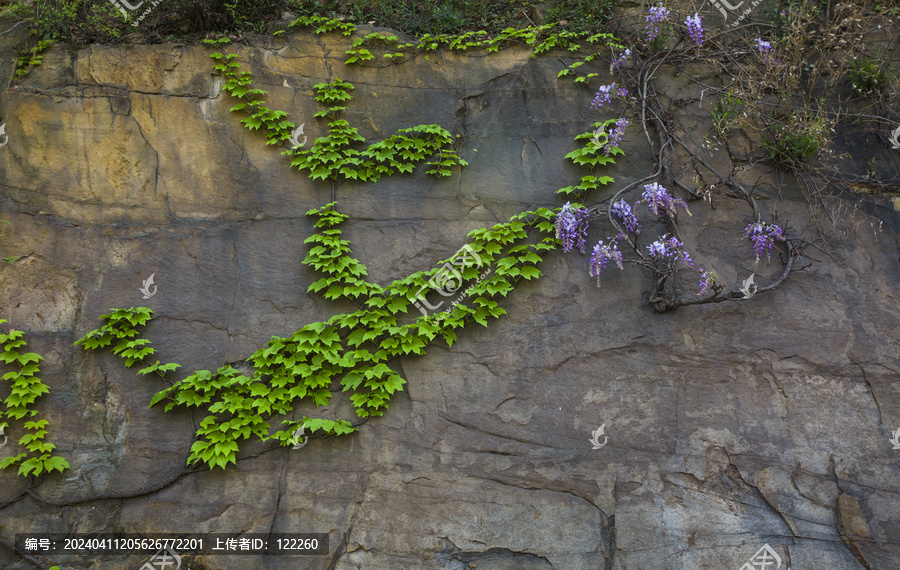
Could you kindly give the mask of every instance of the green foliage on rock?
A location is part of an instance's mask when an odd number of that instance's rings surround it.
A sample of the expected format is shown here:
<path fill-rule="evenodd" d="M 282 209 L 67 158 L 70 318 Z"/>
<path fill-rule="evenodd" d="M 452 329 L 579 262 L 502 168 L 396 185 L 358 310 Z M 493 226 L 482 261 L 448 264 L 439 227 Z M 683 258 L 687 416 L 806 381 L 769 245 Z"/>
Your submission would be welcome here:
<path fill-rule="evenodd" d="M 454 303 L 446 312 L 402 319 L 430 279 L 453 259 L 430 271 L 416 273 L 383 287 L 365 281 L 366 267 L 350 256 L 349 242 L 341 239 L 340 223 L 346 218 L 331 203 L 307 213 L 316 219 L 316 233 L 305 241 L 313 246 L 304 262 L 325 275 L 308 287 L 310 292 L 325 290 L 325 298 L 355 301 L 362 308 L 351 313 L 337 314 L 326 321 L 310 323 L 286 338 L 276 336 L 247 359 L 255 371 L 249 375 L 227 365 L 213 371 L 199 370 L 153 396 L 150 406 L 165 402 L 166 412 L 178 406 L 202 409 L 208 414 L 200 423 L 188 462 L 223 467 L 236 461 L 240 441 L 254 436 L 263 441 L 273 439 L 288 446 L 297 427 L 327 435 L 344 435 L 357 430 L 349 421 L 305 417 L 302 421 L 283 420 L 286 428 L 270 434 L 270 418 L 288 415 L 305 400 L 319 407 L 331 404 L 332 388 L 339 385 L 360 417 L 382 416 L 392 398 L 407 382 L 391 364 L 398 358 L 423 354 L 433 342 L 455 343 L 457 330 L 473 322 L 487 327 L 488 321 L 506 313 L 498 304 L 521 281 L 539 277 L 543 252 L 556 248 L 552 219 L 556 213 L 544 208 L 534 212 L 525 212 L 504 223 L 470 232 L 470 250 L 479 256 L 480 264 L 463 267 L 460 275 L 471 283 L 466 301 Z M 145 307 L 114 310 L 100 318 L 107 322 L 75 343 L 90 349 L 109 347 L 130 366 L 140 361 L 146 366 L 140 373 L 156 372 L 164 377 L 180 365 L 148 362 L 155 352 L 137 329 L 148 323 L 153 311 Z M 495 267 L 491 276 L 479 279 L 479 272 L 492 263 Z M 529 229 L 545 236 L 538 242 L 529 241 Z"/>
<path fill-rule="evenodd" d="M 574 139 L 586 141 L 583 146 L 568 153 L 565 157 L 580 166 L 588 166 L 591 170 L 590 174 L 582 177 L 579 184 L 566 187 L 559 189 L 556 193 L 580 200 L 589 192 L 596 189 L 600 186 L 615 182 L 611 176 L 597 176 L 594 171 L 597 167 L 615 163 L 613 156 L 625 154 L 618 146 L 608 145 L 609 136 L 605 129 L 615 124 L 615 118 L 610 120 L 597 122 L 592 125 L 595 131 L 578 135 Z"/>
<path fill-rule="evenodd" d="M 777 163 L 796 168 L 802 167 L 812 158 L 817 156 L 828 144 L 828 128 L 823 114 L 807 110 L 793 112 L 786 116 L 774 118 L 769 126 L 769 130 L 762 140 L 762 144 L 771 159 Z"/>
<path fill-rule="evenodd" d="M 38 412 L 30 408 L 40 396 L 49 392 L 49 388 L 35 375 L 39 373 L 39 363 L 44 357 L 32 352 L 25 352 L 27 343 L 24 339 L 24 333 L 13 329 L 8 333 L 0 333 L 0 345 L 4 351 L 0 353 L 0 361 L 14 369 L 3 375 L 2 379 L 10 382 L 11 392 L 4 402 L 6 409 L 5 413 L 0 410 L 0 434 L 9 426 L 8 420 L 21 420 L 27 418 L 34 418 Z M 56 470 L 61 472 L 69 468 L 69 464 L 64 458 L 52 455 L 55 445 L 44 441 L 47 431 L 48 420 L 28 420 L 23 423 L 23 427 L 30 432 L 20 438 L 17 443 L 28 451 L 0 460 L 0 470 L 19 465 L 18 476 L 36 476 Z M 0 318 L 0 324 L 7 322 Z"/>
<path fill-rule="evenodd" d="M 353 147 L 366 141 L 349 122 L 338 117 L 352 98 L 353 85 L 336 77 L 333 81 L 314 85 L 316 102 L 326 107 L 315 114 L 315 118 L 328 120 L 328 135 L 317 138 L 309 149 L 295 148 L 283 152 L 294 156 L 291 165 L 307 172 L 313 180 L 354 180 L 374 182 L 385 176 L 412 172 L 416 164 L 425 161 L 430 168 L 425 172 L 438 177 L 451 176 L 453 167 L 468 165 L 450 146 L 453 142 L 453 136 L 439 125 L 425 124 L 400 130 L 390 138 L 372 143 L 364 150 Z M 296 125 L 285 119 L 287 112 L 269 109 L 261 98 L 267 92 L 252 86 L 251 73 L 241 70 L 236 55 L 216 52 L 209 57 L 219 62 L 213 68 L 223 73 L 228 80 L 222 89 L 230 95 L 243 101 L 230 108 L 231 112 L 244 111 L 249 115 L 240 121 L 250 130 L 264 129 L 269 145 L 289 141 Z M 207 40 L 211 44 L 224 42 Z M 335 28 L 322 25 L 329 31 Z"/>
<path fill-rule="evenodd" d="M 28 49 L 20 51 L 20 56 L 16 61 L 16 69 L 14 75 L 14 79 L 20 79 L 27 75 L 31 67 L 39 66 L 43 60 L 42 52 L 54 44 L 54 40 L 44 39 L 38 41 L 36 45 Z"/>
<path fill-rule="evenodd" d="M 852 86 L 857 93 L 864 96 L 869 96 L 884 90 L 897 76 L 892 65 L 888 66 L 881 58 L 860 57 L 850 64 L 847 74 Z"/>

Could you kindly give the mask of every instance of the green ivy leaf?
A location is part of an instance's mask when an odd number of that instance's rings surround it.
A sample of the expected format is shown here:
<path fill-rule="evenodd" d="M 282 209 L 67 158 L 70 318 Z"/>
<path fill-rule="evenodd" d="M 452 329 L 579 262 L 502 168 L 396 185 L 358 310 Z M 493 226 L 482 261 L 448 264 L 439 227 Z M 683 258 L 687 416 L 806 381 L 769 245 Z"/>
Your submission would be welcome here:
<path fill-rule="evenodd" d="M 53 470 L 57 470 L 60 472 L 70 468 L 69 464 L 64 458 L 60 457 L 51 457 L 43 460 L 43 466 L 45 471 L 49 472 Z"/>
<path fill-rule="evenodd" d="M 15 465 L 24 460 L 27 455 L 26 453 L 21 453 L 20 455 L 7 457 L 0 461 L 0 469 L 5 469 L 11 466 Z"/>

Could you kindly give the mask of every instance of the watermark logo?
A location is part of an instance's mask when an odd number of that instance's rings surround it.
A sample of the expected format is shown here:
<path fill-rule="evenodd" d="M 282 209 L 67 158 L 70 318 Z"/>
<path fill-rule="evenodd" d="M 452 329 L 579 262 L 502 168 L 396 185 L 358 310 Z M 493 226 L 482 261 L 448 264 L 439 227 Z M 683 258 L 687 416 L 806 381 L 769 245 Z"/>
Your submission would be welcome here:
<path fill-rule="evenodd" d="M 128 1 L 124 0 L 110 0 L 117 9 L 127 18 L 130 12 L 132 12 L 140 8 L 144 3 L 144 1 L 142 1 L 135 6 L 131 5 Z"/>
<path fill-rule="evenodd" d="M 168 549 L 161 549 L 147 562 L 138 570 L 180 570 L 182 561 L 181 558 L 174 550 Z"/>
<path fill-rule="evenodd" d="M 781 568 L 782 562 L 780 557 L 768 544 L 764 544 L 762 548 L 746 563 L 739 570 L 777 570 Z"/>
<path fill-rule="evenodd" d="M 892 133 L 889 139 L 890 144 L 891 142 L 891 148 L 895 150 L 900 150 L 900 125 Z M 1 125 L 0 127 L 0 134 L 3 133 Z"/>
<path fill-rule="evenodd" d="M 743 299 L 748 299 L 755 295 L 758 289 L 754 281 L 755 273 L 752 273 L 750 277 L 744 281 L 740 291 L 744 295 Z"/>
<path fill-rule="evenodd" d="M 595 450 L 600 449 L 605 446 L 608 440 L 608 436 L 606 436 L 604 432 L 605 428 L 605 423 L 596 430 L 592 432 L 592 436 L 590 440 L 589 440 L 593 445 L 592 449 Z M 600 435 L 604 437 L 604 441 L 600 444 L 599 440 Z"/>
<path fill-rule="evenodd" d="M 893 434 L 893 438 L 888 440 L 893 444 L 893 450 L 900 450 L 900 427 Z M 0 429 L 0 434 L 2 434 L 2 429 Z"/>
<path fill-rule="evenodd" d="M 598 140 L 601 135 L 606 135 L 605 129 L 605 125 L 601 125 L 598 129 L 593 132 L 593 136 L 592 141 L 594 145 L 599 147 L 604 145 Z"/>
<path fill-rule="evenodd" d="M 732 5 L 726 0 L 710 0 L 711 4 L 723 15 L 723 19 L 727 21 L 729 12 L 736 14 L 739 8 L 744 4 L 744 0 L 736 5 Z M 745 9 L 731 25 L 731 27 L 736 27 L 760 4 L 762 0 L 753 0 L 749 7 Z"/>
<path fill-rule="evenodd" d="M 469 267 L 481 267 L 482 261 L 480 257 L 467 243 L 453 255 L 450 261 L 446 262 L 417 293 L 414 305 L 419 309 L 423 316 L 428 316 L 428 311 L 435 311 L 445 304 L 443 300 L 436 305 L 431 305 L 424 299 L 429 288 L 436 291 L 445 297 L 453 295 L 460 289 L 464 280 L 460 271 Z M 490 269 L 478 277 L 477 282 L 461 293 L 445 312 L 449 313 L 454 306 L 458 304 L 469 295 L 469 290 L 489 275 Z"/>
<path fill-rule="evenodd" d="M 133 5 L 126 0 L 109 0 L 123 15 L 127 19 L 131 13 L 136 11 L 145 4 L 146 0 L 143 0 L 136 5 Z M 135 27 L 139 25 L 140 23 L 162 0 L 153 0 L 140 16 L 133 21 L 131 25 Z"/>
<path fill-rule="evenodd" d="M 3 438 L 2 444 L 1 442 L 0 444 L 0 448 L 2 448 L 6 445 L 8 441 L 8 437 L 4 434 L 4 431 L 6 426 L 2 426 L 1 428 L 0 426 L 0 434 Z M 900 430 L 897 431 L 900 432 Z"/>
<path fill-rule="evenodd" d="M 293 432 L 293 436 L 289 442 L 293 445 L 292 449 L 296 450 L 301 448 L 305 446 L 308 442 L 309 438 L 304 436 L 304 429 L 302 426 Z M 301 438 L 304 440 L 300 443 Z"/>
<path fill-rule="evenodd" d="M 2 138 L 2 142 L 0 142 L 0 148 L 5 147 L 8 142 L 8 137 L 5 133 L 5 129 L 6 123 L 2 123 L 4 124 L 0 124 L 0 138 Z"/>
<path fill-rule="evenodd" d="M 155 285 L 153 280 L 155 273 L 153 273 L 148 279 L 143 281 L 143 285 L 140 289 L 140 292 L 144 295 L 143 299 L 148 299 L 154 295 L 157 291 L 157 286 Z M 150 286 L 154 287 L 153 288 L 151 293 Z"/>
<path fill-rule="evenodd" d="M 291 135 L 290 141 L 292 145 L 292 148 L 297 148 L 305 145 L 308 139 L 308 136 L 304 134 L 304 130 L 305 122 L 294 129 Z M 303 141 L 299 142 L 299 135 L 303 135 Z"/>
<path fill-rule="evenodd" d="M 731 5 L 727 0 L 710 0 L 712 5 L 722 14 L 725 21 L 727 21 L 728 13 L 726 10 L 733 12 L 737 10 L 742 6 L 744 2 L 743 0 L 735 6 Z"/>

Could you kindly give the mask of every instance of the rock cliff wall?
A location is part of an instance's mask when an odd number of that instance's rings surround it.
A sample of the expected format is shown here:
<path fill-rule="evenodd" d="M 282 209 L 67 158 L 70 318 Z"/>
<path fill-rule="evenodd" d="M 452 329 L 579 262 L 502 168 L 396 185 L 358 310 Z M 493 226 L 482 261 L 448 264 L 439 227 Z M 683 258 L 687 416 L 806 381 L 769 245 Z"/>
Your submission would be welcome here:
<path fill-rule="evenodd" d="M 850 196 L 843 216 L 780 287 L 745 302 L 684 308 L 658 315 L 649 308 L 650 276 L 634 266 L 608 274 L 599 290 L 588 275 L 586 255 L 553 253 L 541 264 L 543 278 L 520 285 L 503 306 L 509 314 L 485 327 L 466 327 L 457 343 L 399 363 L 408 384 L 383 417 L 370 419 L 356 435 L 313 440 L 299 451 L 249 444 L 235 467 L 171 477 L 183 469 L 194 431 L 190 413 L 146 408 L 160 381 L 136 375 L 113 356 L 71 347 L 109 307 L 149 306 L 156 316 L 145 332 L 165 361 L 179 362 L 188 371 L 242 361 L 269 340 L 348 308 L 305 291 L 318 276 L 302 264 L 313 223 L 303 213 L 336 199 L 355 255 L 379 284 L 430 268 L 465 244 L 466 233 L 528 209 L 563 205 L 556 191 L 585 173 L 562 158 L 594 121 L 609 117 L 589 109 L 592 91 L 555 77 L 562 66 L 554 55 L 531 59 L 527 48 L 461 54 L 443 53 L 377 69 L 342 65 L 346 37 L 295 32 L 235 48 L 274 108 L 286 110 L 312 140 L 324 133 L 311 87 L 338 76 L 357 86 L 344 117 L 370 141 L 420 123 L 437 123 L 459 137 L 457 149 L 470 165 L 445 180 L 415 173 L 334 188 L 297 172 L 261 134 L 243 129 L 202 45 L 54 47 L 24 81 L 10 84 L 18 29 L 4 37 L 0 105 L 9 141 L 0 151 L 0 218 L 9 220 L 2 252 L 22 258 L 0 266 L 0 317 L 27 334 L 30 349 L 43 355 L 42 377 L 51 390 L 37 405 L 71 470 L 46 476 L 37 488 L 11 470 L 0 473 L 0 537 L 8 545 L 19 532 L 328 532 L 330 556 L 301 558 L 186 557 L 191 568 L 571 568 L 575 569 L 738 568 L 767 543 L 794 569 L 895 568 L 900 558 L 900 454 L 888 441 L 900 424 L 900 317 L 897 200 L 883 195 Z M 752 272 L 767 280 L 780 272 L 778 261 L 756 263 L 740 232 L 751 219 L 747 204 L 722 196 L 713 205 L 693 201 L 682 235 L 695 260 L 733 284 Z M 795 185 L 763 162 L 741 174 L 747 184 L 761 187 L 759 205 L 811 240 L 810 208 Z M 637 127 L 627 136 L 601 200 L 655 168 L 643 134 Z M 679 133 L 699 149 L 711 127 L 709 101 L 672 108 Z M 138 568 L 142 558 L 53 558 L 63 568 Z M 679 71 L 667 70 L 661 81 L 674 100 L 700 96 Z M 0 567 L 31 567 L 7 547 L 0 549 Z M 144 300 L 138 288 L 153 273 L 159 292 Z M 588 439 L 603 424 L 609 443 L 595 451 Z M 731 170 L 728 152 L 718 148 L 710 159 Z M 715 81 L 713 69 L 691 70 Z M 17 451 L 13 437 L 0 458 Z"/>

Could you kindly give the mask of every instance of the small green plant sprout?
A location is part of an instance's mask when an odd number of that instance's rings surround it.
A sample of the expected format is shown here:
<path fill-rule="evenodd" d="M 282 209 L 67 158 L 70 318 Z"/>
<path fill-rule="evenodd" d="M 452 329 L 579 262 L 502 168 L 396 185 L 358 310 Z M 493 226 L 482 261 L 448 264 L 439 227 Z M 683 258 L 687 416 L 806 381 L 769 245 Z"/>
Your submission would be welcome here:
<path fill-rule="evenodd" d="M 29 50 L 24 50 L 20 52 L 20 56 L 16 61 L 15 79 L 21 79 L 27 75 L 31 67 L 40 66 L 44 57 L 40 54 L 55 43 L 53 40 L 46 39 L 39 40 L 37 44 Z"/>
<path fill-rule="evenodd" d="M 745 102 L 731 90 L 719 99 L 712 112 L 713 124 L 717 134 L 724 139 L 729 130 L 734 127 L 741 113 L 741 108 Z"/>
<path fill-rule="evenodd" d="M 864 56 L 855 60 L 850 65 L 847 76 L 856 92 L 863 96 L 868 96 L 879 92 L 888 86 L 896 75 L 885 69 L 885 65 L 880 58 L 872 58 Z"/>
<path fill-rule="evenodd" d="M 828 140 L 828 123 L 824 114 L 808 110 L 794 111 L 789 115 L 774 119 L 770 125 L 768 133 L 762 138 L 762 144 L 772 160 L 779 164 L 793 168 L 803 168 L 826 147 Z"/>

